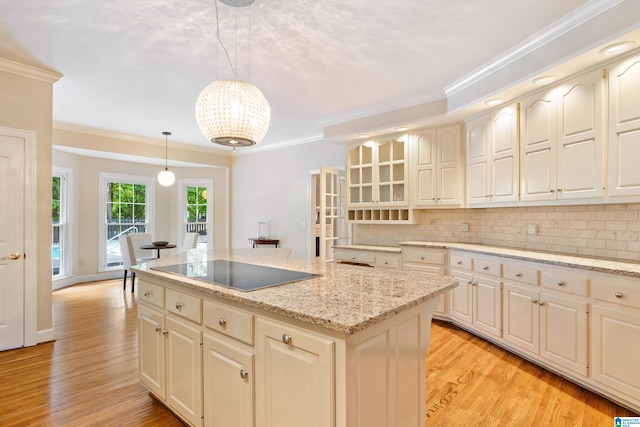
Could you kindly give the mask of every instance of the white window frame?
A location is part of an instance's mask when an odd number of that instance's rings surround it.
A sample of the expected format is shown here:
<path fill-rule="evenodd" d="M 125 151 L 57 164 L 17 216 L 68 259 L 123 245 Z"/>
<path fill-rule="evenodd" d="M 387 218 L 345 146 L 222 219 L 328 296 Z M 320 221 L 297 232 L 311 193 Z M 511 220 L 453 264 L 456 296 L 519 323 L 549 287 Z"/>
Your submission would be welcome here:
<path fill-rule="evenodd" d="M 52 166 L 52 177 L 60 177 L 60 222 L 57 226 L 60 230 L 59 234 L 60 246 L 59 250 L 61 262 L 59 274 L 54 275 L 52 272 L 52 280 L 59 280 L 72 274 L 71 268 L 72 250 L 70 235 L 70 225 L 72 217 L 69 207 L 73 205 L 71 198 L 73 193 L 68 189 L 72 187 L 72 170 L 68 168 Z M 52 222 L 52 240 L 53 238 L 53 227 L 55 227 Z"/>
<path fill-rule="evenodd" d="M 186 199 L 187 191 L 187 187 L 195 187 L 193 186 L 205 187 L 207 192 L 207 249 L 213 249 L 213 216 L 213 205 L 214 191 L 213 180 L 209 179 L 179 179 L 178 210 L 178 242 L 183 242 L 186 231 L 185 228 L 187 212 L 187 203 Z"/>
<path fill-rule="evenodd" d="M 133 184 L 142 184 L 148 186 L 145 192 L 146 214 L 146 231 L 153 236 L 155 235 L 155 177 L 141 176 L 100 172 L 99 176 L 100 182 L 100 188 L 99 201 L 100 207 L 99 212 L 98 239 L 99 251 L 98 249 L 99 263 L 98 270 L 101 272 L 121 270 L 122 266 L 107 267 L 106 238 L 107 227 L 106 218 L 106 208 L 108 188 L 107 182 L 121 182 Z"/>

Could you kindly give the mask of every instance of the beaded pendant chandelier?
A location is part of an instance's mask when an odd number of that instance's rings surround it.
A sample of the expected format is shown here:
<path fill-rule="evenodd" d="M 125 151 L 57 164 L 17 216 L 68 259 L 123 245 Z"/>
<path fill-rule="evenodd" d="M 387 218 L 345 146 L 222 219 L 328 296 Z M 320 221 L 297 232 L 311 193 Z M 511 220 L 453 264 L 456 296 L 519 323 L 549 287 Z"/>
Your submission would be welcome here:
<path fill-rule="evenodd" d="M 197 99 L 195 111 L 196 120 L 201 131 L 211 142 L 235 148 L 239 146 L 251 146 L 259 143 L 267 132 L 270 121 L 270 107 L 265 97 L 257 87 L 250 83 L 242 80 L 216 80 L 206 86 Z M 251 5 L 255 0 L 220 0 L 226 4 L 236 7 L 242 7 Z M 226 54 L 232 71 L 236 74 L 227 51 L 220 38 L 217 4 L 217 0 L 214 0 L 216 5 L 217 34 L 220 45 Z"/>

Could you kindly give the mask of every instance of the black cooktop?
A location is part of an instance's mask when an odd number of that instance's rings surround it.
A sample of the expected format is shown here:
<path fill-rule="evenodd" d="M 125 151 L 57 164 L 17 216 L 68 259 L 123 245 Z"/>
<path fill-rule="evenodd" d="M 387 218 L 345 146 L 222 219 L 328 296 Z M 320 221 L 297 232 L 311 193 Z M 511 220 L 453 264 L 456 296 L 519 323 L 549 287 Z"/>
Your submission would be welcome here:
<path fill-rule="evenodd" d="M 226 260 L 211 260 L 164 266 L 152 267 L 151 269 L 167 272 L 216 284 L 243 291 L 249 291 L 293 282 L 320 276 L 317 274 L 283 269 Z"/>

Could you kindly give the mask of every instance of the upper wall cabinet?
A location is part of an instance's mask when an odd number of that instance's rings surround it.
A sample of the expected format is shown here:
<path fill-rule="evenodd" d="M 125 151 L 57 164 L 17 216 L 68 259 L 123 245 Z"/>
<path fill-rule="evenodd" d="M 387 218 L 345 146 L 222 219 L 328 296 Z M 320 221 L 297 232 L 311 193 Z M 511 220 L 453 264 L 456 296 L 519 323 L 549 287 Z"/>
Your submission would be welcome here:
<path fill-rule="evenodd" d="M 467 136 L 467 205 L 473 205 L 515 204 L 518 200 L 518 162 L 519 143 L 518 134 L 518 104 L 513 104 L 490 113 L 470 120 L 466 122 Z"/>
<path fill-rule="evenodd" d="M 640 196 L 640 168 L 638 164 L 640 157 L 640 54 L 613 64 L 609 72 L 609 118 L 608 141 L 608 195 L 613 197 L 626 196 Z"/>
<path fill-rule="evenodd" d="M 602 70 L 596 70 L 571 80 L 553 89 L 527 97 L 521 103 L 521 171 L 521 200 L 525 202 L 599 198 L 603 196 L 604 149 L 603 138 L 605 88 Z"/>
<path fill-rule="evenodd" d="M 458 207 L 463 205 L 462 176 L 462 159 L 461 128 L 460 124 L 437 128 L 427 129 L 415 132 L 415 157 L 416 161 L 413 203 L 414 207 Z"/>
<path fill-rule="evenodd" d="M 409 167 L 410 163 L 409 154 L 409 136 L 405 134 L 383 138 L 375 141 L 370 141 L 351 148 L 348 153 L 348 186 L 347 219 L 353 222 L 411 222 L 412 216 L 409 207 Z"/>

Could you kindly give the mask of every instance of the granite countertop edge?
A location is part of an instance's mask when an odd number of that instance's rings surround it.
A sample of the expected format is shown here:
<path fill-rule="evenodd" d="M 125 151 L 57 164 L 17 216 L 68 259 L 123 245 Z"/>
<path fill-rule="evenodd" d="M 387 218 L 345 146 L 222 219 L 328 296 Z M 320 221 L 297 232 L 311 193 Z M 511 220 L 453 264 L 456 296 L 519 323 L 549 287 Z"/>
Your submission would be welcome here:
<path fill-rule="evenodd" d="M 607 259 L 601 259 L 562 254 L 486 245 L 448 242 L 413 241 L 398 242 L 398 246 L 414 247 L 437 248 L 459 250 L 481 254 L 491 255 L 520 260 L 538 262 L 553 265 L 562 266 L 639 278 L 640 278 L 640 263 L 629 262 Z"/>

